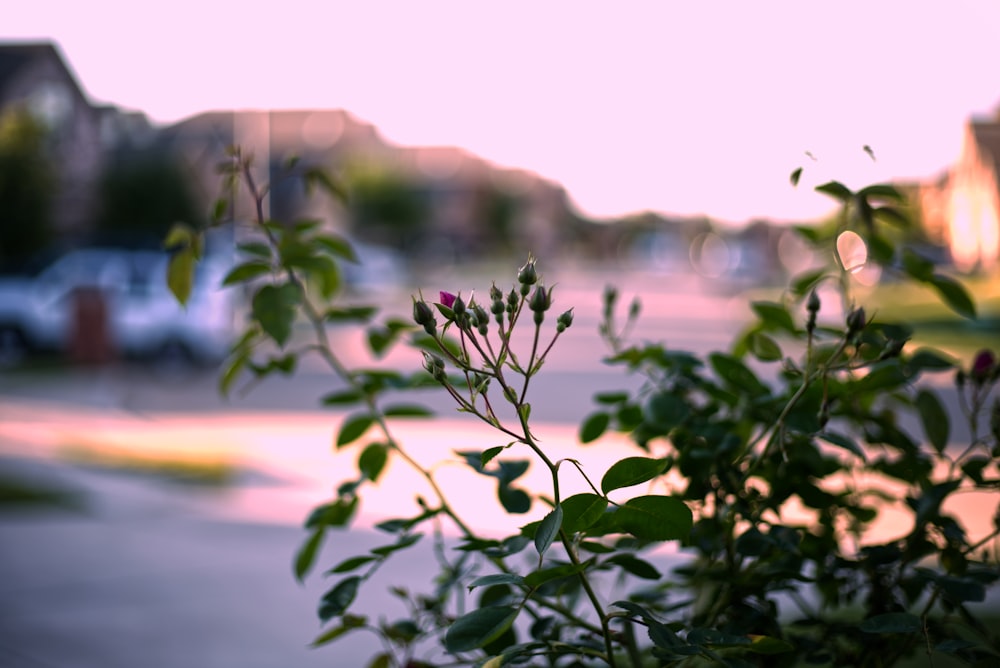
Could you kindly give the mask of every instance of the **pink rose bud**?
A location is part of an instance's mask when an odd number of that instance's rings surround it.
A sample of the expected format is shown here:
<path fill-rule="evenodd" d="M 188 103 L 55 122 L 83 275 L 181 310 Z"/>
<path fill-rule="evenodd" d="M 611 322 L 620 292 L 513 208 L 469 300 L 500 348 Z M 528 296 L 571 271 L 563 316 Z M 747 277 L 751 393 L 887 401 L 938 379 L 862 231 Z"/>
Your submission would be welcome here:
<path fill-rule="evenodd" d="M 446 307 L 450 308 L 453 306 L 457 296 L 449 292 L 444 291 L 440 291 L 440 303 Z"/>
<path fill-rule="evenodd" d="M 973 379 L 978 380 L 985 380 L 993 370 L 996 364 L 996 359 L 991 350 L 983 349 L 978 352 L 974 359 L 970 374 Z"/>

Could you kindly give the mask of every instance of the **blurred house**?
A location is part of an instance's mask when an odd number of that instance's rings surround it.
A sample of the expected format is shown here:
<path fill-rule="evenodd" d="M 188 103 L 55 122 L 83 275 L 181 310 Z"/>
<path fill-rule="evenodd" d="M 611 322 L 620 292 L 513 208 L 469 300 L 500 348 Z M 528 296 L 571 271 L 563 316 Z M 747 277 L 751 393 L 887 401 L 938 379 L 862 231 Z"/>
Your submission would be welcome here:
<path fill-rule="evenodd" d="M 516 239 L 518 246 L 542 254 L 558 246 L 563 232 L 560 227 L 570 215 L 568 200 L 562 187 L 527 171 L 500 168 L 461 149 L 450 147 L 399 147 L 386 142 L 374 127 L 342 110 L 207 112 L 162 129 L 157 144 L 178 156 L 190 167 L 207 202 L 219 195 L 217 168 L 227 146 L 236 144 L 253 153 L 257 167 L 255 177 L 259 183 L 272 182 L 264 214 L 276 218 L 321 218 L 377 243 L 397 246 L 416 256 L 440 255 L 446 247 L 451 255 L 491 253 L 492 242 L 499 237 Z M 377 219 L 388 214 L 385 209 L 359 211 L 359 201 L 352 201 L 346 209 L 321 197 L 309 197 L 296 179 L 282 179 L 289 156 L 296 156 L 302 165 L 320 165 L 353 186 L 375 179 L 392 180 L 419 209 L 421 231 L 416 239 L 393 238 L 391 221 Z M 248 198 L 237 198 L 234 217 L 246 219 L 252 215 Z M 363 195 L 363 188 L 352 189 L 355 195 Z"/>
<path fill-rule="evenodd" d="M 97 200 L 96 188 L 108 151 L 123 142 L 148 141 L 152 136 L 152 129 L 144 114 L 122 111 L 116 107 L 95 105 L 91 103 L 56 46 L 49 41 L 35 42 L 0 43 L 0 116 L 10 113 L 25 112 L 44 125 L 50 161 L 57 169 L 57 186 L 54 194 L 52 216 L 55 229 L 64 240 L 78 240 L 86 236 L 90 230 Z"/>
<path fill-rule="evenodd" d="M 1000 268 L 1000 109 L 992 120 L 972 120 L 966 125 L 961 153 L 955 165 L 937 181 L 920 188 L 920 202 L 928 234 L 934 240 L 948 247 L 956 267 L 965 271 L 978 269 L 989 271 Z"/>

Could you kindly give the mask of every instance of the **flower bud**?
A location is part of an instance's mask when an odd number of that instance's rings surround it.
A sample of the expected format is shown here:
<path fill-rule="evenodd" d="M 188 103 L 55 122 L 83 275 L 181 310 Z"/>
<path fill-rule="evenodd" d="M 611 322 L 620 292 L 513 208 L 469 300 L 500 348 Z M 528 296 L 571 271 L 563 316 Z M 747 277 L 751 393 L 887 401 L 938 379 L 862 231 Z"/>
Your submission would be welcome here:
<path fill-rule="evenodd" d="M 534 285 L 538 279 L 537 273 L 535 267 L 535 260 L 529 257 L 528 261 L 519 270 L 517 277 L 518 282 L 524 286 Z"/>
<path fill-rule="evenodd" d="M 992 374 L 996 366 L 996 359 L 991 350 L 984 349 L 979 351 L 975 357 L 969 374 L 972 380 L 978 384 L 982 384 L 988 380 Z"/>
<path fill-rule="evenodd" d="M 477 303 L 472 306 L 473 313 L 478 330 L 482 336 L 486 336 L 488 331 L 489 315 L 483 307 Z"/>
<path fill-rule="evenodd" d="M 821 304 L 820 300 L 815 290 L 811 291 L 807 301 L 807 310 L 811 313 L 816 313 L 820 310 Z"/>
<path fill-rule="evenodd" d="M 452 308 L 454 303 L 456 299 L 455 295 L 449 292 L 443 291 L 439 292 L 440 299 L 440 303 L 448 308 Z"/>
<path fill-rule="evenodd" d="M 491 287 L 489 292 L 491 301 L 495 303 L 499 301 L 502 302 L 504 297 L 502 292 L 494 283 Z"/>
<path fill-rule="evenodd" d="M 848 335 L 856 334 L 863 330 L 867 324 L 865 311 L 863 307 L 857 307 L 849 312 L 846 321 L 848 331 Z"/>
<path fill-rule="evenodd" d="M 558 316 L 557 321 L 557 332 L 560 333 L 564 331 L 572 325 L 573 319 L 573 309 L 571 308 Z"/>
<path fill-rule="evenodd" d="M 463 299 L 462 299 L 460 295 L 452 297 L 452 303 L 451 307 L 456 316 L 460 316 L 466 313 L 466 305 Z"/>
<path fill-rule="evenodd" d="M 413 317 L 415 322 L 419 325 L 427 327 L 426 326 L 435 322 L 435 318 L 432 309 L 423 301 L 418 301 L 414 299 L 413 308 Z"/>
<path fill-rule="evenodd" d="M 507 297 L 507 309 L 508 313 L 513 313 L 517 307 L 519 301 L 519 297 L 516 291 L 512 288 L 510 292 Z"/>

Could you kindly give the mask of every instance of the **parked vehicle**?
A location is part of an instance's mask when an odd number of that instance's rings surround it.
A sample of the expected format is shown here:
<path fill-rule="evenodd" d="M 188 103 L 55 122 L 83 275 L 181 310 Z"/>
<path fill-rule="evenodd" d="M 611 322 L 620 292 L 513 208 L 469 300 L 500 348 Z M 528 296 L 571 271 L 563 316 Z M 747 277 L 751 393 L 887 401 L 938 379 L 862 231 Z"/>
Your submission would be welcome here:
<path fill-rule="evenodd" d="M 197 363 L 218 363 L 226 354 L 234 334 L 235 296 L 232 291 L 220 289 L 221 282 L 231 263 L 211 255 L 199 264 L 190 300 L 186 307 L 181 307 L 169 292 L 165 278 L 169 256 L 164 252 L 92 248 L 70 251 L 34 277 L 0 278 L 0 364 L 11 365 L 33 351 L 67 352 L 77 334 L 79 301 L 82 291 L 100 291 L 106 321 L 104 329 L 111 351 L 126 357 L 181 357 Z"/>

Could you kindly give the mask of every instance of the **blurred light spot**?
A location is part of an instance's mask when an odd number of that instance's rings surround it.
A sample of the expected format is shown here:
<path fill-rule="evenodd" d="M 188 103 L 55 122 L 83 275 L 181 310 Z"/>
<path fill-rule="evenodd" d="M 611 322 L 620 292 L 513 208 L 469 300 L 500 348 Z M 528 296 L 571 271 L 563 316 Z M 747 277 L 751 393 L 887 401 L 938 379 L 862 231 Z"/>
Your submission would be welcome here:
<path fill-rule="evenodd" d="M 789 229 L 782 232 L 779 238 L 777 248 L 780 261 L 787 272 L 794 275 L 805 270 L 813 264 L 813 251 L 805 241 L 794 231 Z"/>
<path fill-rule="evenodd" d="M 731 268 L 733 260 L 732 253 L 727 242 L 720 236 L 713 232 L 708 232 L 695 239 L 690 248 L 690 256 L 692 265 L 698 273 L 708 278 L 717 278 L 723 275 Z"/>
<path fill-rule="evenodd" d="M 344 132 L 345 126 L 343 117 L 339 114 L 327 112 L 316 112 L 311 114 L 306 118 L 301 127 L 302 141 L 312 149 L 321 150 L 330 148 L 338 142 Z"/>
<path fill-rule="evenodd" d="M 864 241 L 857 233 L 848 230 L 843 232 L 838 236 L 836 244 L 837 252 L 844 269 L 850 273 L 854 273 L 862 269 L 867 261 L 867 247 Z"/>

